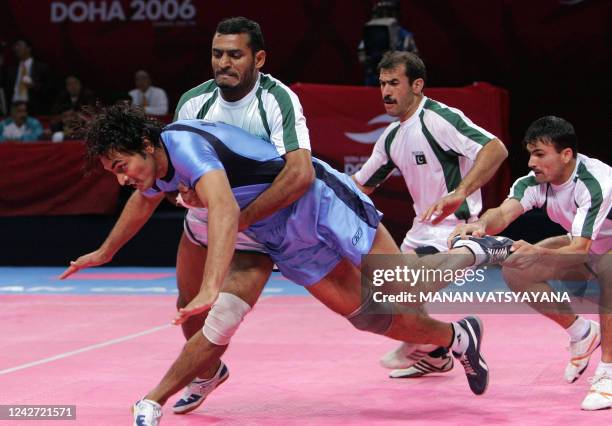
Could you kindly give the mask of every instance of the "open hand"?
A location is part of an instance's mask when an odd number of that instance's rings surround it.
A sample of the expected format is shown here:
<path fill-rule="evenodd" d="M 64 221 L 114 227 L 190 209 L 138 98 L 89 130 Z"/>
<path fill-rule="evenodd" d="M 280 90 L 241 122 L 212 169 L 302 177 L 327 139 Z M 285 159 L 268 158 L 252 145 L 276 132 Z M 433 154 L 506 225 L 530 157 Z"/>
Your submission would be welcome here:
<path fill-rule="evenodd" d="M 200 293 L 190 302 L 184 308 L 180 308 L 177 312 L 176 317 L 172 320 L 172 324 L 176 325 L 180 325 L 187 321 L 189 317 L 197 315 L 207 311 L 211 308 L 217 297 L 217 295 L 211 297 L 204 292 L 200 291 Z"/>
<path fill-rule="evenodd" d="M 70 266 L 59 276 L 59 279 L 64 279 L 68 277 L 81 269 L 97 266 L 104 264 L 112 260 L 112 256 L 105 255 L 100 249 L 82 256 L 75 260 L 70 262 Z"/>
<path fill-rule="evenodd" d="M 437 201 L 428 208 L 425 213 L 422 214 L 419 219 L 422 222 L 427 222 L 431 221 L 432 224 L 438 224 L 448 216 L 457 210 L 465 200 L 466 197 L 457 192 L 451 192 Z"/>
<path fill-rule="evenodd" d="M 448 237 L 447 242 L 449 249 L 451 246 L 451 242 L 456 236 L 460 236 L 462 240 L 463 239 L 467 239 L 470 234 L 476 237 L 481 237 L 486 234 L 486 230 L 484 226 L 478 222 L 474 222 L 472 223 L 462 223 L 457 225 Z"/>

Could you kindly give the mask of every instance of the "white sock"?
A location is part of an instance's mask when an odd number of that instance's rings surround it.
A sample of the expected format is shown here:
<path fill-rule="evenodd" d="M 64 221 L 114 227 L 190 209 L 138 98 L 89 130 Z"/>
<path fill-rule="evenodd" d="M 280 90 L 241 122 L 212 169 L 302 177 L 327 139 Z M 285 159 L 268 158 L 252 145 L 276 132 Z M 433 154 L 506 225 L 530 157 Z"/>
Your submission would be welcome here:
<path fill-rule="evenodd" d="M 612 363 L 606 363 L 602 361 L 600 361 L 596 370 L 596 375 L 602 374 L 605 372 L 607 376 L 612 377 Z"/>
<path fill-rule="evenodd" d="M 453 246 L 453 248 L 466 247 L 474 254 L 475 260 L 474 264 L 470 266 L 477 266 L 485 262 L 487 258 L 487 256 L 481 246 L 477 242 L 470 240 L 465 240 L 461 239 L 456 242 Z"/>
<path fill-rule="evenodd" d="M 572 342 L 576 342 L 581 340 L 587 335 L 590 330 L 590 321 L 580 316 L 579 315 L 572 325 L 566 329 L 566 330 L 569 335 Z"/>
<path fill-rule="evenodd" d="M 454 332 L 454 337 L 450 349 L 454 352 L 459 354 L 463 354 L 467 349 L 469 341 L 469 337 L 466 330 L 457 323 L 453 321 L 452 325 Z"/>

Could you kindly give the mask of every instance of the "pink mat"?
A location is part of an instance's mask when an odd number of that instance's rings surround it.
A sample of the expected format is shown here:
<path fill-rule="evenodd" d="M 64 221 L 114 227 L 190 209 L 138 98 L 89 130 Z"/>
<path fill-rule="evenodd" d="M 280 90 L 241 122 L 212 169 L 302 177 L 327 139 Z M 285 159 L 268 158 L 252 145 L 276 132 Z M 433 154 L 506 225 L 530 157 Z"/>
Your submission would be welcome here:
<path fill-rule="evenodd" d="M 391 380 L 377 363 L 380 356 L 397 344 L 378 336 L 361 333 L 308 297 L 274 297 L 263 300 L 243 324 L 224 358 L 231 370 L 230 379 L 209 397 L 201 408 L 185 416 L 172 415 L 169 405 L 165 407 L 162 425 L 285 425 L 414 424 L 435 425 L 514 424 L 518 425 L 605 424 L 612 422 L 612 412 L 581 412 L 579 405 L 588 388 L 586 378 L 592 374 L 599 355 L 594 358 L 584 377 L 572 385 L 563 383 L 562 374 L 567 357 L 565 333 L 543 317 L 532 315 L 483 316 L 486 331 L 484 343 L 486 357 L 491 369 L 491 383 L 486 395 L 478 397 L 471 394 L 461 367 L 443 376 L 406 380 Z M 173 314 L 174 299 L 166 296 L 0 296 L 3 308 L 0 312 L 0 319 L 4 332 L 0 341 L 0 404 L 77 404 L 77 421 L 65 424 L 102 425 L 121 425 L 131 423 L 130 405 L 156 383 L 181 349 L 183 336 L 176 327 L 167 326 Z M 35 365 L 37 361 L 60 355 L 57 359 Z M 51 424 L 47 422 L 28 421 L 26 425 Z"/>

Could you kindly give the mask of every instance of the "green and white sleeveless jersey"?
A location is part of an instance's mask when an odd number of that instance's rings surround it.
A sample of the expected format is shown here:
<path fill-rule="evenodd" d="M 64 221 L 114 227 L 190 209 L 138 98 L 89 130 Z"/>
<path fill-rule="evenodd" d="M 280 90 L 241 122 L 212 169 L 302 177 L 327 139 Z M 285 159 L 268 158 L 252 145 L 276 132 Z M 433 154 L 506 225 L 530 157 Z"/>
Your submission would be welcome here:
<path fill-rule="evenodd" d="M 457 188 L 463 178 L 470 170 L 478 153 L 486 143 L 497 137 L 476 125 L 459 110 L 428 98 L 424 97 L 415 113 L 407 121 L 391 123 L 376 142 L 372 155 L 355 176 L 360 185 L 372 187 L 380 184 L 389 177 L 395 168 L 401 172 L 414 203 L 414 209 L 418 217 L 433 203 Z M 483 207 L 479 189 L 471 194 L 454 214 L 447 217 L 443 222 L 475 219 Z"/>
<path fill-rule="evenodd" d="M 508 197 L 516 199 L 521 203 L 525 212 L 535 208 L 542 208 L 551 220 L 559 224 L 573 236 L 578 236 L 593 240 L 591 248 L 591 253 L 602 254 L 612 249 L 612 168 L 599 160 L 590 158 L 582 154 L 578 154 L 575 168 L 571 176 L 565 183 L 558 185 L 547 183 L 537 183 L 533 172 L 516 180 L 511 189 Z"/>
<path fill-rule="evenodd" d="M 299 148 L 311 149 L 309 135 L 303 111 L 297 95 L 286 86 L 278 80 L 267 74 L 259 73 L 258 80 L 250 93 L 240 100 L 235 102 L 227 102 L 220 96 L 220 90 L 213 79 L 206 82 L 186 92 L 181 98 L 176 109 L 174 119 L 206 119 L 212 121 L 221 121 L 239 127 L 252 134 L 272 142 L 281 155 Z"/>

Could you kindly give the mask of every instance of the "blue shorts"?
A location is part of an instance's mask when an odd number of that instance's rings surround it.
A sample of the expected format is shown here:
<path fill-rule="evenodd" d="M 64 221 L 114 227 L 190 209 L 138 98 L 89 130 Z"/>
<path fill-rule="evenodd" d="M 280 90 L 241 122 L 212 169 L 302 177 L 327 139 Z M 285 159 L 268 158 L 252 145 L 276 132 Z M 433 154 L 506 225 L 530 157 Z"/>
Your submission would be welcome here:
<path fill-rule="evenodd" d="M 335 170 L 326 164 L 315 160 L 313 164 L 315 168 L 316 180 L 306 194 L 292 205 L 278 212 L 271 217 L 250 227 L 246 233 L 263 244 L 283 275 L 298 284 L 308 286 L 317 283 L 327 275 L 344 257 L 358 267 L 361 263 L 361 256 L 369 253 L 382 215 L 378 212 L 369 198 L 358 189 L 350 177 Z"/>

